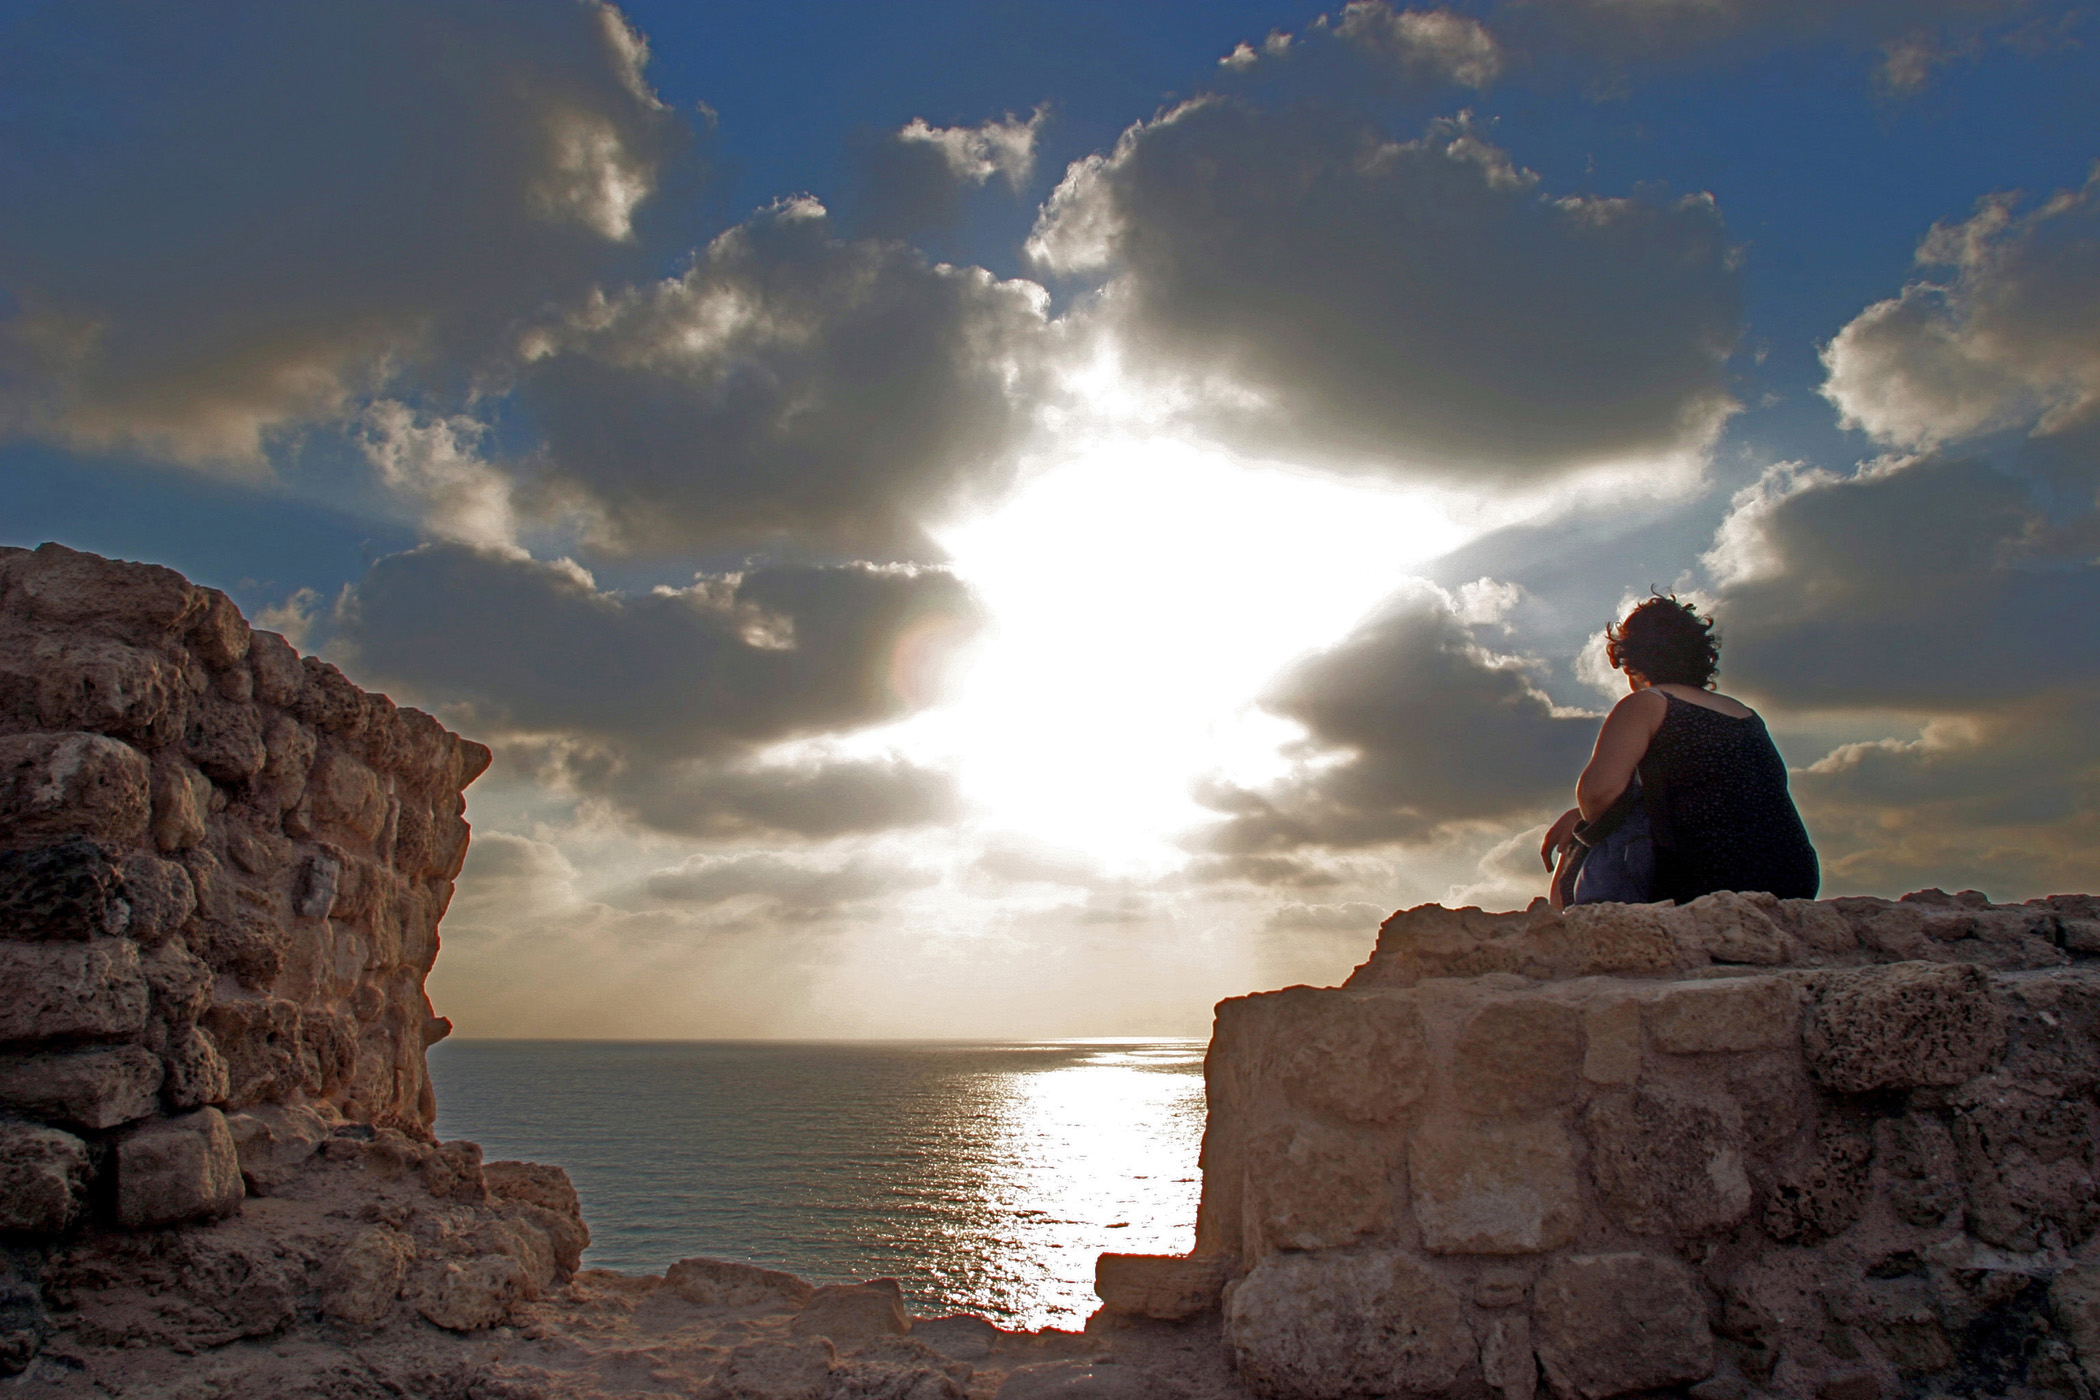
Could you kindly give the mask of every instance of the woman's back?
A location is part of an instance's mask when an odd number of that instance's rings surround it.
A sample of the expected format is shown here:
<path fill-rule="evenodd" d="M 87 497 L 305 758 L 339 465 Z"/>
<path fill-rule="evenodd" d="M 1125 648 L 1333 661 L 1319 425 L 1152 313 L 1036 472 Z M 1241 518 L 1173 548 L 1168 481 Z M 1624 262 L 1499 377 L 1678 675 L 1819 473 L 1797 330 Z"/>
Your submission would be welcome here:
<path fill-rule="evenodd" d="M 1683 902 L 1718 890 L 1767 891 L 1782 898 L 1814 898 L 1821 878 L 1816 855 L 1789 794 L 1785 765 L 1758 715 L 1730 700 L 1727 710 L 1704 699 L 1695 703 L 1660 687 L 1668 708 L 1638 767 L 1656 830 L 1657 856 L 1655 898 Z"/>

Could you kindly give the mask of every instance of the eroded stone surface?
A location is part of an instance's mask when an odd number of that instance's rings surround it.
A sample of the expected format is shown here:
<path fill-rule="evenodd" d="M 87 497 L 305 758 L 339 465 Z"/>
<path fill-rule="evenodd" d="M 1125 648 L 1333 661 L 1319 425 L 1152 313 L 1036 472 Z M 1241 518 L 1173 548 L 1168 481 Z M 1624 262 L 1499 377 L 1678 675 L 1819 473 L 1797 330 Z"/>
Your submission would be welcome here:
<path fill-rule="evenodd" d="M 1226 1331 L 1239 1373 L 1258 1395 L 1316 1400 L 1346 1400 L 1365 1395 L 1436 1396 L 1449 1393 L 1466 1372 L 1477 1367 L 1477 1347 L 1457 1297 L 1419 1261 L 1392 1249 L 1270 1255 L 1234 1287 L 1226 1301 Z"/>
<path fill-rule="evenodd" d="M 1424 1249 L 1434 1253 L 1501 1255 L 1545 1253 L 1572 1241 L 1584 1215 L 1572 1137 L 1556 1118 L 1509 1123 L 1458 1119 L 1421 1122 L 1414 1135 L 1409 1159 L 1412 1202 Z"/>
<path fill-rule="evenodd" d="M 1714 1369 L 1713 1345 L 1703 1294 L 1687 1269 L 1675 1260 L 1647 1253 L 1561 1256 L 1549 1264 L 1535 1291 L 1538 1354 L 1557 1394 L 1593 1400 L 1701 1380 Z"/>

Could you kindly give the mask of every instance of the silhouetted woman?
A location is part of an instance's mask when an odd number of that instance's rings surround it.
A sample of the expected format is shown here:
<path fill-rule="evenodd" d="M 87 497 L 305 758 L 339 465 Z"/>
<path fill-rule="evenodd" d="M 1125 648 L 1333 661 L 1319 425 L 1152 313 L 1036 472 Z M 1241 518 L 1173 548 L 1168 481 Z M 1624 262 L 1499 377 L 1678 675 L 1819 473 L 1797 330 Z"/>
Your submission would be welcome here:
<path fill-rule="evenodd" d="M 1572 853 L 1578 841 L 1616 862 L 1570 890 L 1556 878 L 1554 903 L 1626 898 L 1624 852 L 1606 849 L 1608 837 L 1635 811 L 1645 816 L 1653 846 L 1652 881 L 1646 898 L 1684 902 L 1718 890 L 1765 891 L 1782 898 L 1814 898 L 1820 882 L 1818 860 L 1788 790 L 1787 770 L 1761 719 L 1744 704 L 1711 690 L 1720 652 L 1711 621 L 1671 597 L 1654 597 L 1638 605 L 1607 636 L 1609 661 L 1626 673 L 1631 691 L 1605 719 L 1593 755 L 1576 785 L 1577 805 L 1552 825 L 1541 849 L 1549 869 Z M 1646 851 L 1634 852 L 1635 890 L 1645 869 Z"/>

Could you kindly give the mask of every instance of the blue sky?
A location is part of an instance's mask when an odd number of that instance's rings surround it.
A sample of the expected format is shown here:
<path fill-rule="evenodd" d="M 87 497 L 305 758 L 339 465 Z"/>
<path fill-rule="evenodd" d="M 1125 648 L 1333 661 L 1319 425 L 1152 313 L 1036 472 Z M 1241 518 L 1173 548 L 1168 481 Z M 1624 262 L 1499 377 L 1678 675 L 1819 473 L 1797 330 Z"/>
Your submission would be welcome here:
<path fill-rule="evenodd" d="M 1113 1033 L 1198 1027 L 1212 998 L 1279 977 L 1332 978 L 1362 954 L 1379 915 L 1404 902 L 1529 899 L 1537 830 L 1561 806 L 1608 695 L 1593 640 L 1615 607 L 1657 585 L 1713 607 L 1729 640 L 1722 681 L 1771 720 L 1837 894 L 1976 884 L 2003 898 L 2094 886 L 2094 482 L 2100 478 L 2100 20 L 2076 4 L 1986 0 L 1825 7 L 1784 0 L 1501 0 L 1444 8 L 1230 4 L 535 4 L 321 7 L 11 4 L 0 23 L 0 544 L 62 543 L 178 567 L 351 672 L 497 746 L 440 978 L 464 1024 L 483 1033 L 603 1033 L 622 1004 L 653 1034 Z M 961 1024 L 914 1009 L 916 995 L 973 1007 Z"/>

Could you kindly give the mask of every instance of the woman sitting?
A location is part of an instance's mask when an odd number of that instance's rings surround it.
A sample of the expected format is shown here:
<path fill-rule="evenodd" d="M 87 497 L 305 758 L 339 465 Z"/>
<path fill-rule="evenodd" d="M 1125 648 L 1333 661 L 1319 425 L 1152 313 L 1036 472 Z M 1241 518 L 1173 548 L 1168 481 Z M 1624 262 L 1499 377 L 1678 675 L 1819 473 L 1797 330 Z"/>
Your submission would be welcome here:
<path fill-rule="evenodd" d="M 1765 891 L 1782 898 L 1814 898 L 1820 885 L 1818 859 L 1789 793 L 1786 767 L 1761 719 L 1748 707 L 1711 689 L 1720 651 L 1709 621 L 1672 597 L 1653 597 L 1634 608 L 1620 625 L 1607 631 L 1609 660 L 1626 674 L 1631 691 L 1606 717 L 1591 759 L 1576 785 L 1577 804 L 1550 827 L 1541 850 L 1549 870 L 1559 854 L 1566 872 L 1578 844 L 1606 856 L 1606 838 L 1631 816 L 1637 820 L 1619 836 L 1640 841 L 1638 818 L 1643 818 L 1654 850 L 1608 851 L 1611 869 L 1554 881 L 1553 905 L 1630 897 L 1685 902 L 1718 890 Z M 1652 868 L 1649 889 L 1638 888 Z"/>

